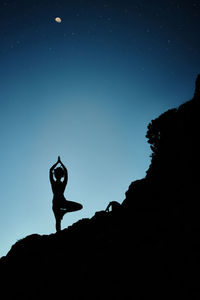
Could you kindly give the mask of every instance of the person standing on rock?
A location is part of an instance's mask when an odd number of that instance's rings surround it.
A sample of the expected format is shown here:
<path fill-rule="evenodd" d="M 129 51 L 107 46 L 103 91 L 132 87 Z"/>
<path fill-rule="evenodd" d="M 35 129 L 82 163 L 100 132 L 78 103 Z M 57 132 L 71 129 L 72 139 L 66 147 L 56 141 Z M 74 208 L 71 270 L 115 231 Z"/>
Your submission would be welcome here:
<path fill-rule="evenodd" d="M 59 155 L 56 163 L 50 168 L 49 175 L 51 185 L 53 193 L 53 207 L 52 207 L 56 221 L 56 230 L 58 233 L 61 229 L 61 221 L 65 213 L 81 210 L 83 207 L 81 204 L 71 201 L 65 199 L 64 194 L 68 179 L 68 174 L 67 169 L 61 161 Z M 59 168 L 57 165 L 60 164 Z M 63 181 L 61 180 L 63 177 Z"/>

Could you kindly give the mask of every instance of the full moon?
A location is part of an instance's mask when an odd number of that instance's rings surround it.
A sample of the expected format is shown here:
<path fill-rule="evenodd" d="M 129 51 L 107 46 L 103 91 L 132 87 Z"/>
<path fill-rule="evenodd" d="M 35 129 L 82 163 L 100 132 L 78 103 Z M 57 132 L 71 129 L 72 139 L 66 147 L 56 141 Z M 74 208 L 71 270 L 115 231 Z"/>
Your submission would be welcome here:
<path fill-rule="evenodd" d="M 62 21 L 60 17 L 56 17 L 55 20 L 57 23 L 61 23 Z"/>

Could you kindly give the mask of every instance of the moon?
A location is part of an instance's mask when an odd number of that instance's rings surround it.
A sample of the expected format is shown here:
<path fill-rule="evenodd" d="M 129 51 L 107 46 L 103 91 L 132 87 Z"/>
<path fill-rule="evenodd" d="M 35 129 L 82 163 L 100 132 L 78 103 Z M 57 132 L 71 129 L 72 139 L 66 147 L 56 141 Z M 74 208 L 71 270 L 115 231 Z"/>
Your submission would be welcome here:
<path fill-rule="evenodd" d="M 57 23 L 61 23 L 62 21 L 60 17 L 56 17 L 55 20 Z"/>

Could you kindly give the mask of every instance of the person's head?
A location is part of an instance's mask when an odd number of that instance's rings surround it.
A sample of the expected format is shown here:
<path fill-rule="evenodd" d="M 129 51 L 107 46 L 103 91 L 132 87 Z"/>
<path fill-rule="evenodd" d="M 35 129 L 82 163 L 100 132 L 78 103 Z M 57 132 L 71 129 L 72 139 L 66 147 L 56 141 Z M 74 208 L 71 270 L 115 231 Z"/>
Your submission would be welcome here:
<path fill-rule="evenodd" d="M 54 175 L 57 180 L 60 180 L 63 176 L 64 178 L 64 172 L 63 168 L 59 167 L 55 169 L 54 170 Z"/>

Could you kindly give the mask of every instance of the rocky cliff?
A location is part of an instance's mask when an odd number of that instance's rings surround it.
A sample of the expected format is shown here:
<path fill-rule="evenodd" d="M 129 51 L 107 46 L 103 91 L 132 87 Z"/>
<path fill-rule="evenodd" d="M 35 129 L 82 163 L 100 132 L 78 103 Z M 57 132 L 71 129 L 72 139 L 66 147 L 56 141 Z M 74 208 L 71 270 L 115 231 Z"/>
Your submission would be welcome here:
<path fill-rule="evenodd" d="M 179 299 L 195 299 L 200 297 L 199 281 L 200 257 L 199 178 L 200 161 L 199 156 L 199 139 L 200 85 L 200 75 L 196 82 L 196 88 L 193 99 L 174 109 L 169 110 L 150 122 L 146 136 L 152 150 L 152 159 L 146 177 L 131 183 L 122 205 L 110 212 L 97 212 L 93 218 L 81 220 L 59 233 L 46 236 L 42 236 L 35 234 L 17 242 L 5 257 L 0 260 L 1 290 L 4 299 L 45 299 L 49 297 L 67 299 L 146 299 L 150 298 L 159 299 L 169 299 L 173 297 Z"/>

